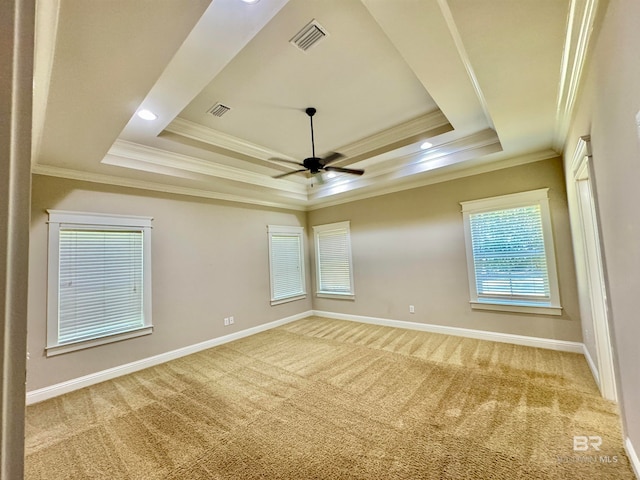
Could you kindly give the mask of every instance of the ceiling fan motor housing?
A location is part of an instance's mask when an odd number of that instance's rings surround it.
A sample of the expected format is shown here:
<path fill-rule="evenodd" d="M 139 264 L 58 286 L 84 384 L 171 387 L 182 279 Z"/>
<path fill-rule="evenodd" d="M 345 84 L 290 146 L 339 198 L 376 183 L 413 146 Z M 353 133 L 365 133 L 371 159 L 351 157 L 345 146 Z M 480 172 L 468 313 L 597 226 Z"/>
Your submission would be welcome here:
<path fill-rule="evenodd" d="M 321 158 L 314 157 L 310 157 L 303 160 L 303 166 L 309 170 L 313 174 L 315 174 L 319 172 L 319 171 L 322 167 L 320 163 Z"/>

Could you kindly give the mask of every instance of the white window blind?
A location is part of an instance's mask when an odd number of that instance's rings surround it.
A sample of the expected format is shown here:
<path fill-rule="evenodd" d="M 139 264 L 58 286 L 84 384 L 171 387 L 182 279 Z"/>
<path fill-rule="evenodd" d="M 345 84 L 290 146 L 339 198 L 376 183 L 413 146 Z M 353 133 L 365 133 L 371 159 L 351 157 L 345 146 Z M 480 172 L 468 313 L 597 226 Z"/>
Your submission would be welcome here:
<path fill-rule="evenodd" d="M 143 297 L 143 231 L 119 231 L 60 229 L 59 312 L 59 327 L 58 340 L 60 344 L 85 340 L 112 334 L 120 333 L 144 326 Z"/>
<path fill-rule="evenodd" d="M 466 202 L 462 202 L 472 307 L 477 308 L 560 315 L 561 311 L 547 189 L 532 191 Z"/>
<path fill-rule="evenodd" d="M 318 294 L 326 294 L 331 295 L 353 297 L 353 280 L 349 222 L 338 223 L 319 226 L 314 226 L 314 232 L 316 248 L 316 265 Z"/>
<path fill-rule="evenodd" d="M 470 221 L 477 292 L 479 297 L 488 298 L 503 298 L 539 300 L 551 300 L 540 209 L 539 205 L 528 206 L 469 215 Z"/>
<path fill-rule="evenodd" d="M 269 226 L 268 225 L 270 258 L 271 294 L 271 305 L 302 298 L 306 295 L 304 261 L 303 227 Z"/>
<path fill-rule="evenodd" d="M 47 327 L 47 355 L 54 355 L 109 342 L 151 333 L 151 280 L 150 249 L 151 219 L 147 217 L 129 217 L 78 212 L 66 212 L 50 210 L 49 215 L 49 273 Z"/>

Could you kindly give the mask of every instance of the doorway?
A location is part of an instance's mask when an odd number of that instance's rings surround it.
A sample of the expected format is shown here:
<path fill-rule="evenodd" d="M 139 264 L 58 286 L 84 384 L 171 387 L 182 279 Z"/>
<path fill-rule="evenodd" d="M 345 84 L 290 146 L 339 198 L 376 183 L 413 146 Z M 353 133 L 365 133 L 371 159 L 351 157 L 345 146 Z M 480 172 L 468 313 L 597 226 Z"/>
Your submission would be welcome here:
<path fill-rule="evenodd" d="M 593 342 L 588 342 L 586 338 L 587 352 L 592 358 L 594 353 L 597 358 L 591 360 L 597 370 L 596 379 L 603 397 L 618 402 L 608 318 L 607 295 L 595 200 L 592 179 L 592 161 L 589 137 L 582 137 L 578 144 L 572 167 L 577 212 L 573 212 L 578 228 L 579 236 L 576 240 L 582 248 L 582 255 L 576 257 L 576 261 L 582 263 L 577 270 L 583 272 L 581 281 L 586 282 L 582 291 L 587 293 L 589 298 L 581 300 L 581 311 L 583 320 L 592 324 L 583 326 L 583 330 L 590 328 L 593 335 Z M 589 311 L 583 312 L 586 307 Z"/>

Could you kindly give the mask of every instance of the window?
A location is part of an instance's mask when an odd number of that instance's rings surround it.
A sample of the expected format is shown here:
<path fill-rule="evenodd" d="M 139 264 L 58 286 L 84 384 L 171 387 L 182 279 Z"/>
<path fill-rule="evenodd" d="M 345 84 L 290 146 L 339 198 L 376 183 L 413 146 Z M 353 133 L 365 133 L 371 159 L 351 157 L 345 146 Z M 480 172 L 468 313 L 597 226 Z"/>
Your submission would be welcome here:
<path fill-rule="evenodd" d="M 275 305 L 304 298 L 306 294 L 304 263 L 303 227 L 275 226 L 269 225 L 268 230 L 270 259 L 271 305 Z"/>
<path fill-rule="evenodd" d="M 351 250 L 350 239 L 350 222 L 341 222 L 313 227 L 315 241 L 316 263 L 316 275 L 317 295 L 321 297 L 345 298 L 354 299 Z"/>
<path fill-rule="evenodd" d="M 151 218 L 49 210 L 49 249 L 47 335 L 47 356 L 54 355 L 151 333 L 151 265 L 150 250 Z"/>
<path fill-rule="evenodd" d="M 538 190 L 462 203 L 472 308 L 561 315 L 561 311 L 547 189 Z"/>

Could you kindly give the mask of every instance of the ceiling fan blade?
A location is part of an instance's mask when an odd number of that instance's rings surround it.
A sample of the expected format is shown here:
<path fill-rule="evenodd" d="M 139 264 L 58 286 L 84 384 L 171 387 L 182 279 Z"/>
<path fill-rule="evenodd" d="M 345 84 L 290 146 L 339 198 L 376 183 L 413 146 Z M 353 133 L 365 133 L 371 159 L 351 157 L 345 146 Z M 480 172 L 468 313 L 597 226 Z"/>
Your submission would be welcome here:
<path fill-rule="evenodd" d="M 361 175 L 365 173 L 364 170 L 360 169 L 355 169 L 339 167 L 334 167 L 328 166 L 323 168 L 327 171 L 332 171 L 346 173 L 357 175 Z"/>
<path fill-rule="evenodd" d="M 302 172 L 306 172 L 308 170 L 304 169 L 300 169 L 298 170 L 292 171 L 277 175 L 272 177 L 272 178 L 276 179 L 283 178 L 290 175 Z"/>
<path fill-rule="evenodd" d="M 328 155 L 320 160 L 320 165 L 325 166 L 332 162 L 344 157 L 345 156 L 337 152 L 333 152 Z"/>
<path fill-rule="evenodd" d="M 295 161 L 285 159 L 277 158 L 271 158 L 268 160 L 273 161 L 282 162 L 286 163 L 293 164 L 300 166 L 304 166 L 302 163 Z"/>

